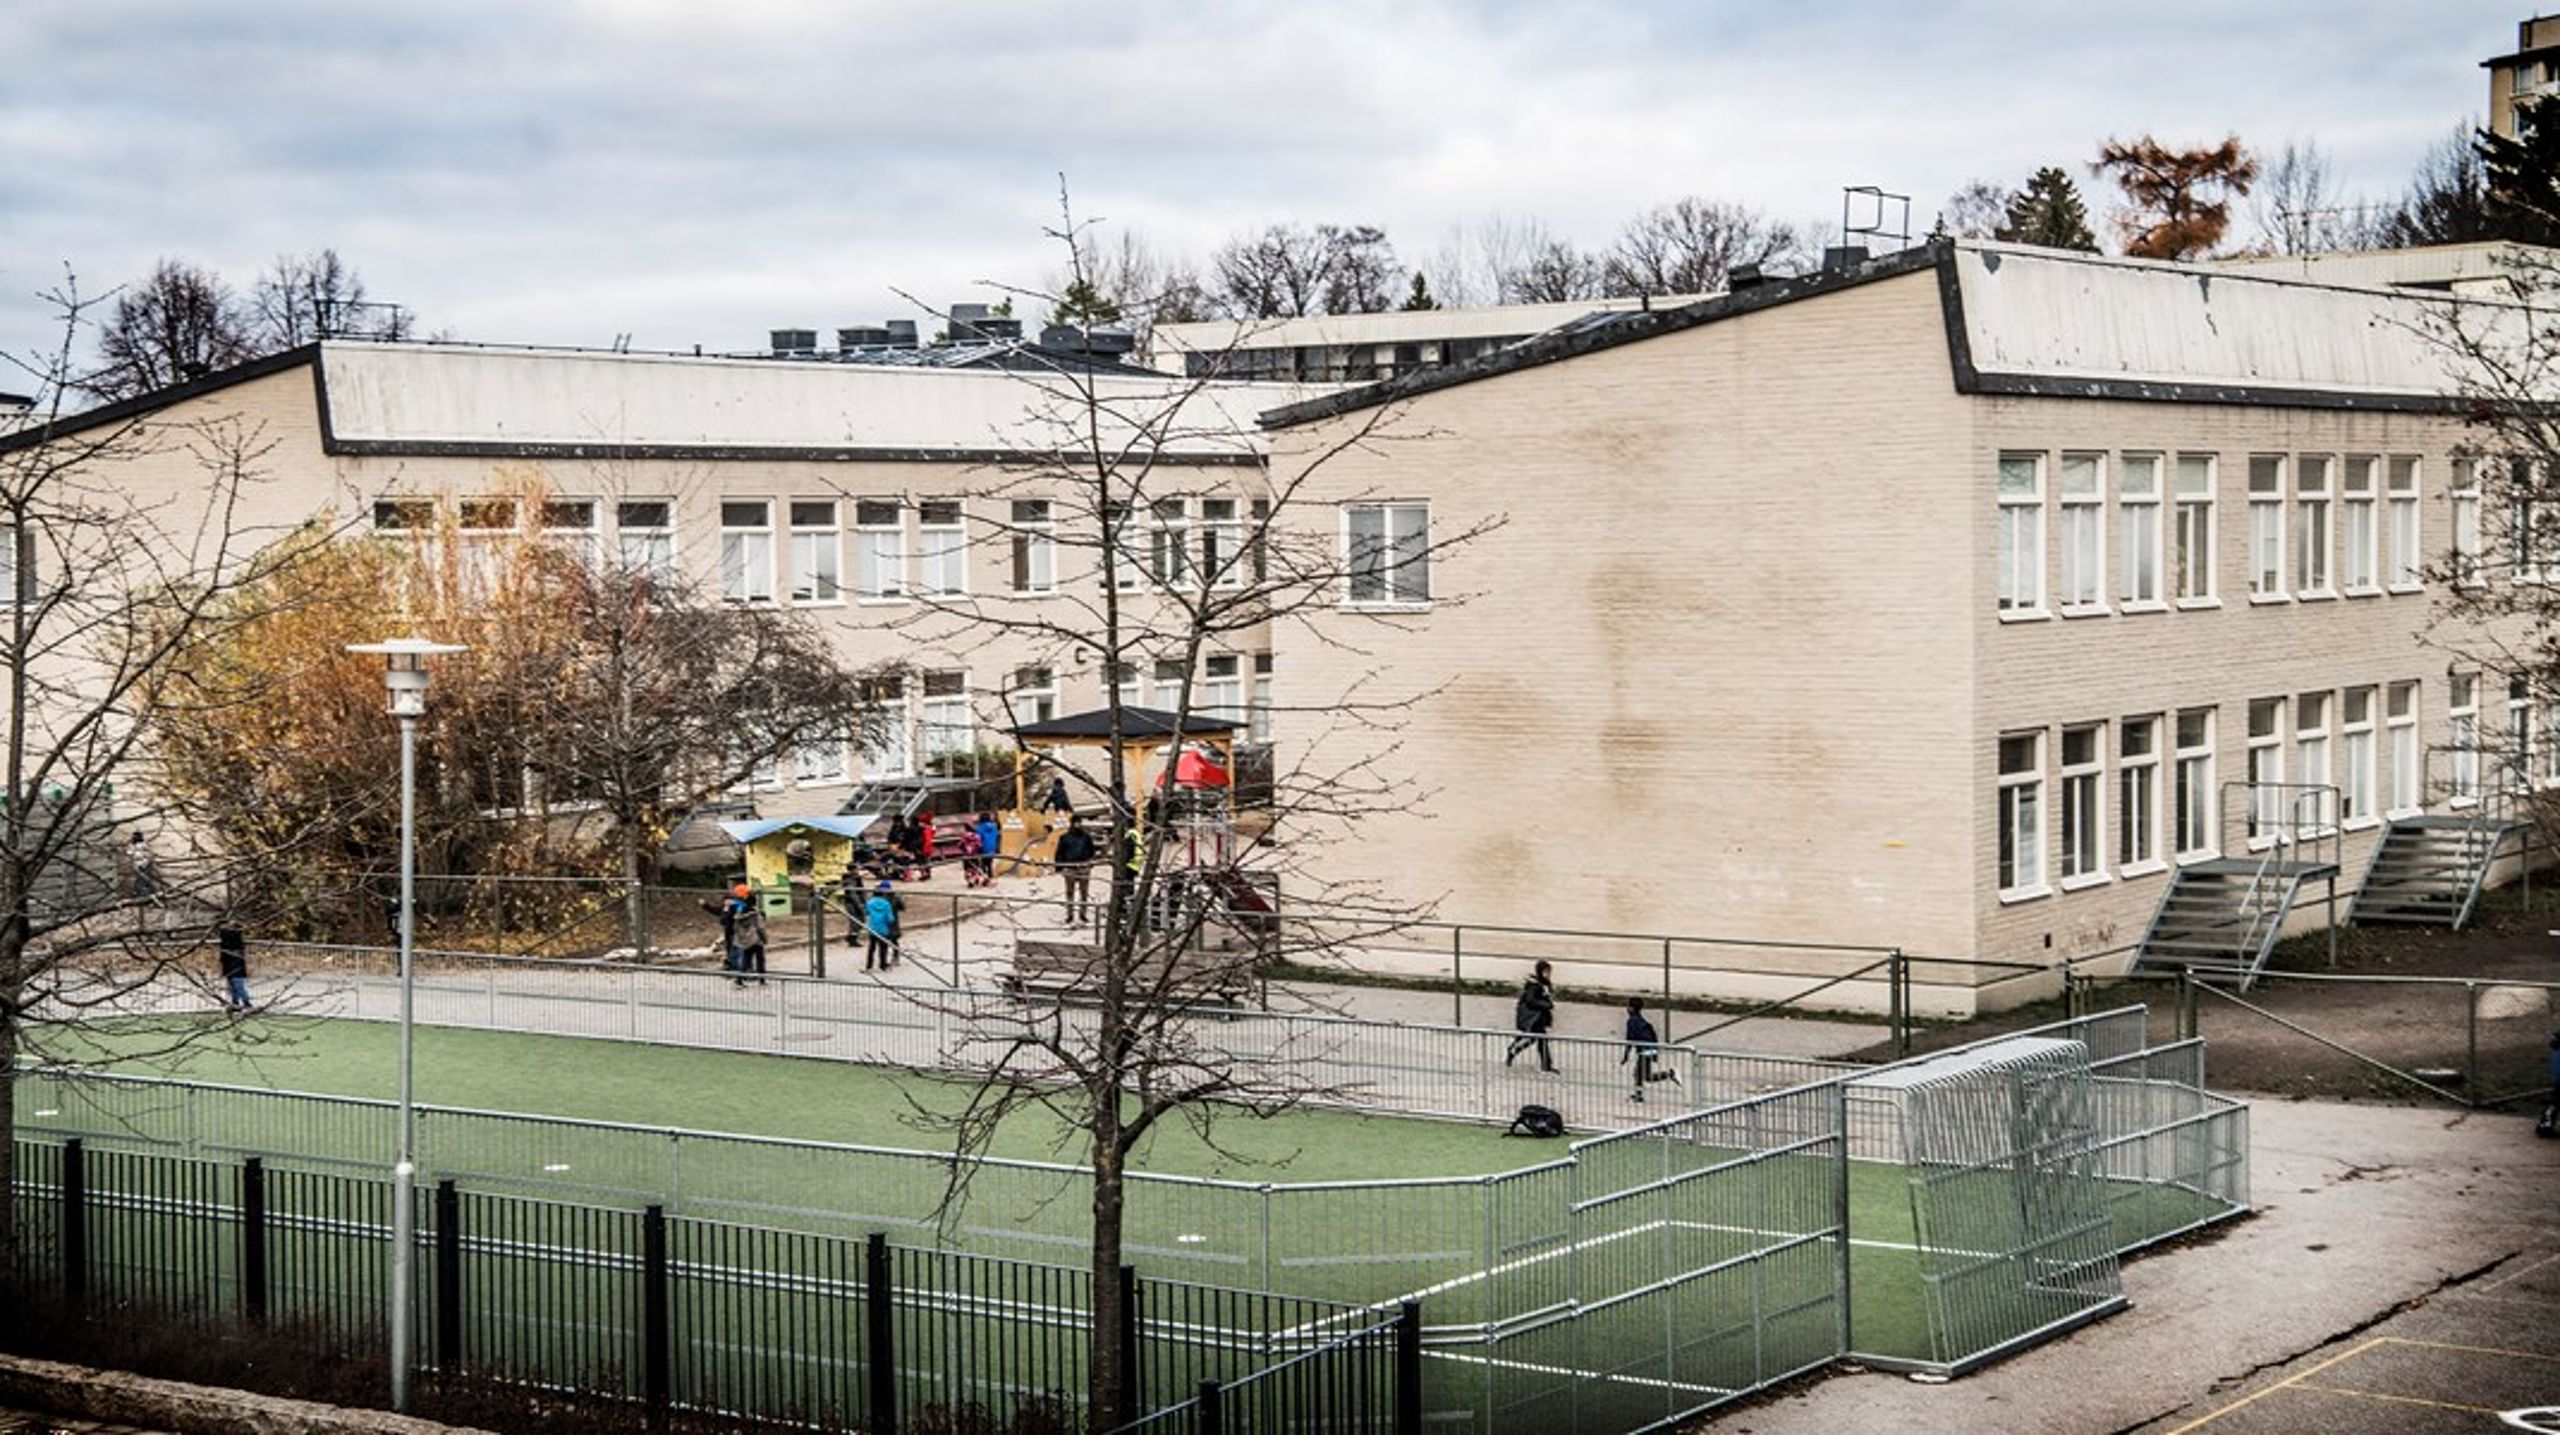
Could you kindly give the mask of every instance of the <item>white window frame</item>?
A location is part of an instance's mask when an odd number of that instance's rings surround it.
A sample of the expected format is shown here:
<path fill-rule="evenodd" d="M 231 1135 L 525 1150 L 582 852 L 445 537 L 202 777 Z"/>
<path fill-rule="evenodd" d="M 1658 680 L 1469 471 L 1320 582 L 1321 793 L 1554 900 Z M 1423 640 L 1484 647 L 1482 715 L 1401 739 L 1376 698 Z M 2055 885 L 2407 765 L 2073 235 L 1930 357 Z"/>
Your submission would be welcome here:
<path fill-rule="evenodd" d="M 2510 581 L 2517 583 L 2545 583 L 2560 564 L 2545 551 L 2543 528 L 2549 526 L 2538 518 L 2538 510 L 2547 500 L 2541 497 L 2534 476 L 2534 460 L 2519 457 L 2509 460 Z"/>
<path fill-rule="evenodd" d="M 2479 717 L 2479 675 L 2475 672 L 2448 674 L 2447 741 L 2449 776 L 2448 807 L 2465 808 L 2478 805 L 2482 791 L 2482 744 Z"/>
<path fill-rule="evenodd" d="M 2417 681 L 2400 681 L 2387 684 L 2384 692 L 2386 741 L 2390 754 L 2391 772 L 2386 817 L 2397 818 L 2421 814 L 2426 801 L 2424 751 L 2420 736 L 2421 687 Z"/>
<path fill-rule="evenodd" d="M 1050 499 L 1017 499 L 1010 502 L 1009 569 L 1009 589 L 1015 596 L 1047 596 L 1057 593 L 1054 510 Z"/>
<path fill-rule="evenodd" d="M 1273 677 L 1275 664 L 1272 651 L 1262 650 L 1252 655 L 1248 721 L 1249 740 L 1255 745 L 1266 747 L 1272 743 L 1274 734 Z"/>
<path fill-rule="evenodd" d="M 2130 878 L 2165 870 L 2167 863 L 2162 857 L 2162 789 L 2164 714 L 2149 714 L 2122 718 L 2117 723 L 2117 875 Z"/>
<path fill-rule="evenodd" d="M 2000 734 L 1995 740 L 1995 881 L 2000 882 L 1998 897 L 2004 904 L 2052 895 L 2046 883 L 2043 824 L 2044 792 L 2042 749 L 2044 730 Z M 2012 769 L 2009 765 L 2012 743 L 2025 743 L 2026 766 Z M 2001 870 L 2001 850 L 2008 852 L 2006 872 Z"/>
<path fill-rule="evenodd" d="M 843 600 L 841 506 L 836 498 L 795 498 L 787 501 L 790 538 L 790 600 L 797 606 L 839 606 Z"/>
<path fill-rule="evenodd" d="M 457 500 L 454 535 L 456 578 L 466 593 L 487 594 L 492 586 L 501 551 L 520 534 L 523 517 L 522 501 L 514 495 L 473 495 Z"/>
<path fill-rule="evenodd" d="M 2245 828 L 2245 846 L 2250 850 L 2264 850 L 2275 845 L 2283 820 L 2286 725 L 2293 705 L 2290 698 L 2276 697 L 2248 700 L 2244 773 L 2249 786 Z"/>
<path fill-rule="evenodd" d="M 1189 673 L 1182 660 L 1175 658 L 1158 658 L 1151 664 L 1152 698 L 1150 706 L 1168 714 L 1178 712 Z"/>
<path fill-rule="evenodd" d="M 2344 596 L 2377 596 L 2383 591 L 2381 572 L 2382 551 L 2380 528 L 2380 457 L 2371 455 L 2347 455 L 2342 461 L 2339 486 L 2338 586 Z"/>
<path fill-rule="evenodd" d="M 1012 670 L 1008 680 L 1007 707 L 1014 724 L 1019 727 L 1050 720 L 1057 716 L 1059 692 L 1055 669 L 1048 666 L 1025 666 Z"/>
<path fill-rule="evenodd" d="M 2507 683 L 2505 747 L 2502 775 L 2508 792 L 2519 794 L 2530 793 L 2533 783 L 2535 746 L 2533 724 L 2535 709 L 2529 680 L 2521 676 L 2510 676 Z"/>
<path fill-rule="evenodd" d="M 2064 452 L 2059 459 L 2056 480 L 2058 503 L 2058 590 L 2055 596 L 2059 612 L 2066 618 L 2103 615 L 2109 612 L 2106 582 L 2106 467 L 2104 454 L 2088 452 Z"/>
<path fill-rule="evenodd" d="M 857 603 L 889 604 L 910 602 L 907 571 L 906 504 L 901 498 L 874 496 L 854 500 L 854 530 L 856 550 L 855 595 Z"/>
<path fill-rule="evenodd" d="M 969 592 L 969 548 L 964 501 L 958 499 L 918 500 L 916 534 L 916 595 L 922 598 L 945 599 L 966 596 Z"/>
<path fill-rule="evenodd" d="M 794 787 L 802 788 L 845 785 L 850 778 L 849 742 L 840 736 L 812 738 L 793 749 Z"/>
<path fill-rule="evenodd" d="M 2453 460 L 2449 496 L 2449 550 L 2456 586 L 2477 589 L 2487 582 L 2482 515 L 2482 495 L 2479 487 L 2477 462 L 2467 457 Z"/>
<path fill-rule="evenodd" d="M 928 670 L 922 676 L 922 694 L 918 705 L 920 738 L 918 759 L 928 766 L 934 758 L 948 754 L 969 752 L 976 746 L 977 736 L 974 711 L 964 670 Z"/>
<path fill-rule="evenodd" d="M 1198 520 L 1200 573 L 1215 589 L 1241 588 L 1246 580 L 1245 532 L 1240 501 L 1226 496 L 1200 499 Z"/>
<path fill-rule="evenodd" d="M 1192 555 L 1190 548 L 1190 508 L 1188 499 L 1176 497 L 1150 500 L 1147 516 L 1148 543 L 1146 577 L 1148 584 L 1161 591 L 1188 591 L 1193 585 Z"/>
<path fill-rule="evenodd" d="M 21 530 L 16 525 L 0 524 L 0 609 L 14 608 L 26 597 L 24 579 L 32 567 L 25 561 Z"/>
<path fill-rule="evenodd" d="M 2164 455 L 2153 453 L 2129 453 L 2119 457 L 2117 476 L 2119 546 L 2117 591 L 2120 612 L 2164 611 L 2163 507 L 2165 475 Z"/>
<path fill-rule="evenodd" d="M 2311 789 L 2335 786 L 2335 749 L 2332 726 L 2337 695 L 2327 691 L 2317 691 L 2296 696 L 2293 717 L 2293 766 L 2296 789 L 2291 795 L 2294 805 L 2286 824 L 2287 834 L 2294 837 L 2323 836 L 2333 830 L 2331 822 L 2335 815 L 2319 794 Z"/>
<path fill-rule="evenodd" d="M 2397 594 L 2421 592 L 2424 578 L 2421 516 L 2423 473 L 2419 457 L 2399 454 L 2386 460 L 2384 581 L 2388 592 Z"/>
<path fill-rule="evenodd" d="M 1995 610 L 2000 621 L 2037 621 L 2051 616 L 2045 608 L 2044 453 L 2004 452 L 1998 456 L 1995 474 L 1996 522 L 1995 557 Z"/>
<path fill-rule="evenodd" d="M 593 570 L 597 565 L 602 550 L 601 505 L 595 498 L 571 495 L 549 497 L 539 505 L 540 535 L 545 542 L 570 554 L 580 566 Z"/>
<path fill-rule="evenodd" d="M 717 502 L 720 526 L 720 593 L 723 601 L 736 604 L 771 604 L 775 595 L 775 554 L 774 499 L 761 497 L 723 496 Z M 744 516 L 752 510 L 762 515 L 751 522 Z"/>
<path fill-rule="evenodd" d="M 672 584 L 677 578 L 675 503 L 673 497 L 646 496 L 620 498 L 614 503 L 614 550 L 625 571 L 645 574 L 653 583 Z"/>
<path fill-rule="evenodd" d="M 2216 859 L 2220 856 L 2221 800 L 2217 780 L 2216 709 L 2180 709 L 2169 719 L 2173 765 L 2169 822 L 2173 858 L 2182 864 Z M 2190 739 L 2191 726 L 2200 736 Z"/>
<path fill-rule="evenodd" d="M 1129 503 L 1113 499 L 1104 506 L 1104 560 L 1110 564 L 1111 587 L 1122 592 L 1140 592 L 1147 586 L 1152 569 L 1150 552 L 1139 540 L 1140 527 L 1136 511 Z"/>
<path fill-rule="evenodd" d="M 2193 610 L 2220 606 L 2216 568 L 2218 553 L 2217 509 L 2218 457 L 2210 454 L 2178 454 L 2172 467 L 2171 496 L 2174 506 L 2169 537 L 2170 547 L 2163 576 L 2172 588 L 2176 606 Z"/>
<path fill-rule="evenodd" d="M 1246 721 L 1245 656 L 1239 653 L 1211 653 L 1204 657 L 1202 674 L 1195 693 L 1195 711 L 1202 716 L 1242 724 Z"/>
<path fill-rule="evenodd" d="M 2057 871 L 2060 889 L 2068 893 L 2108 882 L 2106 800 L 2107 724 L 2072 724 L 2062 728 L 2057 749 Z M 2076 737 L 2085 755 L 2075 760 L 2072 755 Z"/>
<path fill-rule="evenodd" d="M 2340 793 L 2338 812 L 2345 830 L 2360 830 L 2380 825 L 2380 797 L 2378 777 L 2378 708 L 2383 694 L 2373 685 L 2346 688 L 2339 693 L 2337 774 Z"/>
<path fill-rule="evenodd" d="M 2296 455 L 2293 465 L 2294 493 L 2292 534 L 2293 592 L 2299 599 L 2322 600 L 2337 597 L 2335 556 L 2337 460 L 2329 454 Z"/>
<path fill-rule="evenodd" d="M 1347 608 L 1378 610 L 1416 610 L 1429 607 L 1432 602 L 1430 548 L 1430 511 L 1428 503 L 1417 499 L 1344 504 L 1340 511 L 1340 538 L 1345 570 L 1341 602 Z M 1373 512 L 1379 515 L 1379 543 L 1373 562 L 1362 550 L 1354 532 L 1360 514 Z M 1419 516 L 1413 530 L 1400 537 L 1396 534 L 1400 518 Z M 1377 593 L 1362 596 L 1363 579 L 1375 579 Z M 1409 546 L 1409 552 L 1399 557 L 1399 546 Z"/>
<path fill-rule="evenodd" d="M 2285 501 L 2286 459 L 2280 455 L 2259 454 L 2249 458 L 2248 527 L 2248 590 L 2251 603 L 2282 603 L 2292 601 L 2285 589 L 2286 508 Z"/>
<path fill-rule="evenodd" d="M 864 777 L 872 779 L 914 776 L 917 746 L 911 688 L 903 676 L 866 680 L 862 697 L 865 720 L 860 756 Z"/>

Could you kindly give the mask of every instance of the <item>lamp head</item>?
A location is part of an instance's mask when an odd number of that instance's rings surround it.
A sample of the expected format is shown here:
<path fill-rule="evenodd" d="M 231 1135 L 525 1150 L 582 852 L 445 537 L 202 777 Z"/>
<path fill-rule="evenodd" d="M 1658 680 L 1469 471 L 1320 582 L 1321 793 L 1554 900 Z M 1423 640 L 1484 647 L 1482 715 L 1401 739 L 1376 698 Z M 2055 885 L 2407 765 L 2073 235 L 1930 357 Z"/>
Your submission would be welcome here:
<path fill-rule="evenodd" d="M 438 643 L 412 636 L 375 643 L 347 645 L 348 652 L 380 655 L 385 658 L 389 713 L 400 718 L 422 717 L 425 710 L 425 697 L 430 679 L 426 661 L 431 657 L 466 651 L 462 645 Z"/>

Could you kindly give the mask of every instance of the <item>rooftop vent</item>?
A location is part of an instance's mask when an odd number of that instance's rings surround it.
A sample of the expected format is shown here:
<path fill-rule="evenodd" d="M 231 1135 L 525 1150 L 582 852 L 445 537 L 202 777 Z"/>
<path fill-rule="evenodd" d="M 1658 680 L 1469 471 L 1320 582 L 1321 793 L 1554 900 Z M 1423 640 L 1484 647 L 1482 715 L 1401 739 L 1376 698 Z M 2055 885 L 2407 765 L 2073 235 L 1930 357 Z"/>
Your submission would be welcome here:
<path fill-rule="evenodd" d="M 913 349 L 919 346 L 918 326 L 916 321 L 911 319 L 890 319 L 885 324 L 888 345 L 893 348 Z"/>
<path fill-rule="evenodd" d="M 890 347 L 891 342 L 889 329 L 885 326 L 841 327 L 836 331 L 838 348 L 842 350 L 853 350 Z"/>
<path fill-rule="evenodd" d="M 771 348 L 775 357 L 788 357 L 805 354 L 813 354 L 817 347 L 817 336 L 815 330 L 803 329 L 775 329 L 770 331 Z"/>
<path fill-rule="evenodd" d="M 1867 262 L 1870 257 L 1870 250 L 1865 245 L 1842 245 L 1826 247 L 1822 262 L 1822 272 L 1829 274 L 1843 273 Z"/>
<path fill-rule="evenodd" d="M 1728 273 L 1727 292 L 1738 292 L 1757 287 L 1766 282 L 1761 267 L 1755 263 L 1734 265 Z"/>

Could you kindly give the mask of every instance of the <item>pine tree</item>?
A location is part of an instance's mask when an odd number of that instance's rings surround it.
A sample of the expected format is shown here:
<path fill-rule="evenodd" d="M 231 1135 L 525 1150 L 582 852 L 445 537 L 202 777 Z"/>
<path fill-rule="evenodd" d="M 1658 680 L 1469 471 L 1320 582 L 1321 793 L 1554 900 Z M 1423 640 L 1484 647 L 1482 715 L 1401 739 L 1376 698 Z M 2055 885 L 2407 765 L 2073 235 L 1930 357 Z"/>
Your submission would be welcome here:
<path fill-rule="evenodd" d="M 2068 173 L 2059 167 L 2047 166 L 2039 169 L 2015 198 L 1994 237 L 2004 241 L 2062 249 L 2095 252 L 2100 248 L 2089 224 L 2084 203 Z"/>
<path fill-rule="evenodd" d="M 2518 106 L 2516 136 L 2508 137 L 2483 130 L 2477 137 L 2477 152 L 2485 172 L 2489 216 L 2499 238 L 2544 245 L 2560 242 L 2560 123 L 2545 123 L 2550 117 L 2543 103 Z"/>
<path fill-rule="evenodd" d="M 1060 294 L 1047 321 L 1052 325 L 1082 328 L 1121 323 L 1124 317 L 1122 306 L 1088 279 L 1079 277 L 1072 280 Z"/>
<path fill-rule="evenodd" d="M 1404 312 L 1435 310 L 1441 307 L 1430 291 L 1424 273 L 1418 270 L 1412 274 L 1409 294 L 1400 307 Z"/>

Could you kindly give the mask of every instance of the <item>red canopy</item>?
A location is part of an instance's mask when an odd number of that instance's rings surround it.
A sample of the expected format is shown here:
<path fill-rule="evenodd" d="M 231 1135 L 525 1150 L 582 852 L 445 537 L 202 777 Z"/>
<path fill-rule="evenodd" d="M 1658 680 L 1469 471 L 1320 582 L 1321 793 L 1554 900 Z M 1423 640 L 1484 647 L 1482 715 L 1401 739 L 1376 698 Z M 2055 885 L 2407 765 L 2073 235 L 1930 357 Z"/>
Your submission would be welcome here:
<path fill-rule="evenodd" d="M 1230 786 L 1231 782 L 1230 774 L 1206 754 L 1196 750 L 1185 750 L 1176 761 L 1172 775 L 1175 785 L 1194 788 Z"/>

